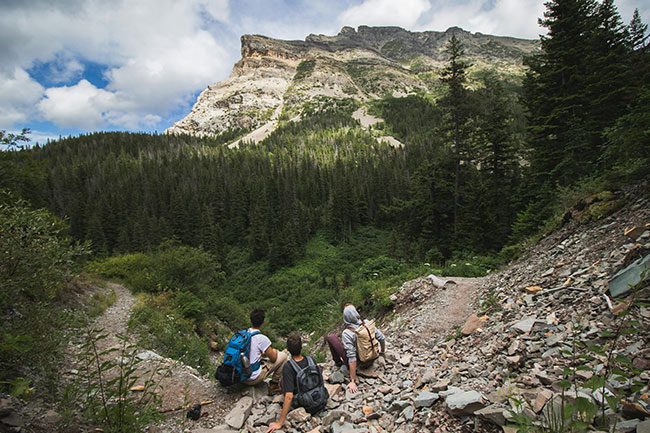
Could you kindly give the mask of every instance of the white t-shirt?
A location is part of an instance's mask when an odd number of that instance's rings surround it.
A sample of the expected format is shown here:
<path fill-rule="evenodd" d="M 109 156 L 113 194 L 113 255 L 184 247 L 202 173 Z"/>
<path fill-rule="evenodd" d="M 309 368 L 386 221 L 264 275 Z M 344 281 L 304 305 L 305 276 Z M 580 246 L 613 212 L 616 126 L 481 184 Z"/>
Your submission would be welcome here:
<path fill-rule="evenodd" d="M 257 334 L 251 338 L 250 361 L 251 365 L 261 360 L 262 355 L 271 345 L 270 339 L 266 336 L 262 334 Z M 253 380 L 257 378 L 261 373 L 261 367 L 253 372 L 249 380 Z M 258 331 L 249 327 L 249 332 Z"/>

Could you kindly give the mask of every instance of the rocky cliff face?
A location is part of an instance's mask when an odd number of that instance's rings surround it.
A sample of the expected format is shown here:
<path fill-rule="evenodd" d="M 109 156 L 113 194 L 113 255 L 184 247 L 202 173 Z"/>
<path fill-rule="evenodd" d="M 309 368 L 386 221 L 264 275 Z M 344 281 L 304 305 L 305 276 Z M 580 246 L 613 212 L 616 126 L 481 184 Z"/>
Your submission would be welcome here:
<path fill-rule="evenodd" d="M 306 107 L 316 108 L 326 100 L 348 98 L 365 101 L 389 95 L 400 96 L 416 91 L 436 92 L 437 72 L 447 60 L 444 47 L 453 34 L 464 42 L 467 57 L 473 64 L 474 71 L 490 67 L 507 74 L 519 74 L 522 70 L 521 63 L 523 56 L 536 50 L 538 46 L 535 41 L 470 33 L 454 26 L 444 32 L 411 32 L 398 27 L 373 27 L 361 26 L 357 30 L 345 26 L 337 36 L 310 35 L 303 41 L 283 41 L 256 35 L 242 35 L 241 59 L 234 66 L 230 78 L 210 86 L 201 93 L 191 112 L 168 129 L 166 133 L 187 133 L 197 135 L 210 135 L 237 128 L 252 130 L 275 120 L 281 115 L 290 118 L 297 116 Z"/>

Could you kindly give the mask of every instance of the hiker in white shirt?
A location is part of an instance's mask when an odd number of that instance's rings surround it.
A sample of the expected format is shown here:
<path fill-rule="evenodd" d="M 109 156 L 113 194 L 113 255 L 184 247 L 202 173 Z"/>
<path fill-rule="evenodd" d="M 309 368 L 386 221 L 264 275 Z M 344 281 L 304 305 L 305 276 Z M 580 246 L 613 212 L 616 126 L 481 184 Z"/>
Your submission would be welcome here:
<path fill-rule="evenodd" d="M 262 333 L 251 336 L 250 357 L 250 364 L 253 365 L 261 361 L 261 367 L 251 373 L 251 377 L 244 383 L 248 385 L 256 385 L 264 381 L 271 374 L 271 380 L 269 384 L 269 394 L 275 394 L 280 392 L 280 384 L 282 377 L 283 367 L 288 358 L 287 354 L 272 347 L 270 339 Z M 263 324 L 265 319 L 265 311 L 258 309 L 252 311 L 250 315 L 251 325 L 250 332 L 259 331 Z"/>

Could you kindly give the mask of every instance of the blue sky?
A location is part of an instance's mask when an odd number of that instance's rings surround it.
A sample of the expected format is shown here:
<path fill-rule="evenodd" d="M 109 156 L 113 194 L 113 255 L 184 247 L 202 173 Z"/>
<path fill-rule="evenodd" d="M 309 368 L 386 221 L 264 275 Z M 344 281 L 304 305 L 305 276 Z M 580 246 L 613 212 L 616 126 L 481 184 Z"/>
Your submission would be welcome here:
<path fill-rule="evenodd" d="M 541 31 L 536 21 L 543 11 L 543 0 L 207 0 L 1 0 L 0 5 L 0 129 L 15 131 L 27 127 L 32 129 L 32 140 L 42 142 L 50 138 L 101 130 L 162 131 L 189 112 L 197 96 L 207 85 L 226 78 L 240 53 L 240 34 L 253 33 L 286 39 L 302 39 L 310 33 L 336 34 L 343 25 L 395 25 L 414 30 L 444 30 L 454 25 L 471 31 L 536 39 Z M 650 3 L 646 0 L 618 0 L 617 4 L 624 21 L 628 22 L 637 7 L 646 23 L 650 17 Z"/>

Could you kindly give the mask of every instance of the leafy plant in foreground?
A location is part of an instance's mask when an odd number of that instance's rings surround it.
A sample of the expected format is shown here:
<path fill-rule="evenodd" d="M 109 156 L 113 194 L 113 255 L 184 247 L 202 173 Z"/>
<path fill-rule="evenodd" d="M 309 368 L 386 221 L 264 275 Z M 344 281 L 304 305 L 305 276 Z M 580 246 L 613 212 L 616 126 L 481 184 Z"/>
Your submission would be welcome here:
<path fill-rule="evenodd" d="M 160 378 L 165 377 L 160 368 L 154 368 L 142 374 L 143 367 L 141 359 L 137 357 L 136 347 L 121 335 L 117 336 L 120 343 L 119 348 L 115 347 L 104 348 L 108 335 L 91 328 L 85 336 L 81 349 L 80 358 L 82 368 L 80 374 L 81 381 L 78 385 L 78 393 L 75 399 L 82 407 L 85 417 L 102 428 L 105 433 L 125 433 L 139 431 L 158 416 L 157 407 L 159 399 L 156 393 L 160 385 Z"/>

